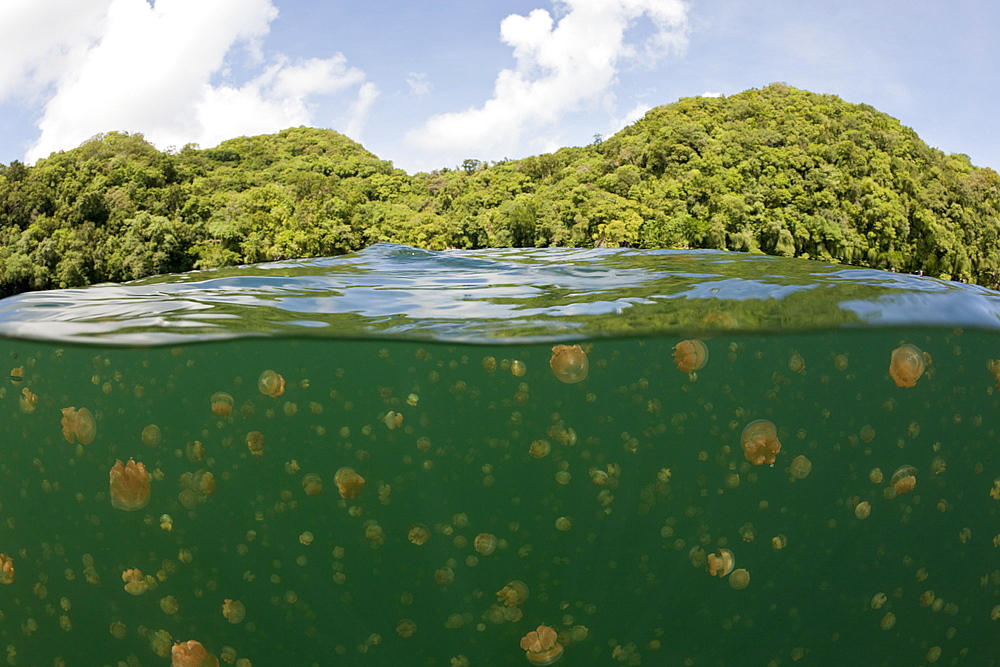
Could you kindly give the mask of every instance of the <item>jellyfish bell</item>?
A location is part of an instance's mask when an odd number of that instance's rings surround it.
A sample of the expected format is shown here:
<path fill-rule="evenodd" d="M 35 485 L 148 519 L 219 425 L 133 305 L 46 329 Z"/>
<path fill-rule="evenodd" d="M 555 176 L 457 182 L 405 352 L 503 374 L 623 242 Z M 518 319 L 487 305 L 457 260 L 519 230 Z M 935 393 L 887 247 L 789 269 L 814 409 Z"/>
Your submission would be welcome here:
<path fill-rule="evenodd" d="M 14 562 L 12 558 L 0 552 L 0 584 L 10 584 L 14 581 L 15 573 Z"/>
<path fill-rule="evenodd" d="M 724 548 L 719 548 L 715 554 L 708 554 L 707 559 L 708 565 L 707 570 L 711 576 L 725 577 L 733 571 L 735 563 L 735 558 L 732 551 Z"/>
<path fill-rule="evenodd" d="M 257 386 L 259 391 L 265 395 L 276 398 L 284 394 L 285 388 L 285 380 L 281 375 L 272 370 L 264 370 L 259 377 Z"/>
<path fill-rule="evenodd" d="M 349 499 L 356 497 L 363 489 L 365 485 L 365 479 L 352 468 L 348 467 L 342 467 L 335 473 L 334 482 L 342 498 Z"/>
<path fill-rule="evenodd" d="M 85 445 L 90 444 L 96 435 L 96 424 L 93 416 L 87 408 L 77 410 L 73 407 L 61 408 L 63 416 L 61 420 L 62 432 L 65 439 L 70 443 L 77 441 Z"/>
<path fill-rule="evenodd" d="M 896 385 L 900 387 L 913 387 L 924 372 L 926 359 L 924 354 L 917 346 L 910 344 L 904 344 L 892 351 L 889 372 Z"/>
<path fill-rule="evenodd" d="M 111 469 L 109 475 L 111 502 L 113 507 L 126 511 L 132 511 L 144 508 L 148 503 L 150 496 L 150 477 L 145 468 L 144 464 L 130 459 L 128 464 L 123 464 L 121 460 L 117 460 L 115 465 Z"/>
<path fill-rule="evenodd" d="M 890 485 L 897 496 L 908 492 L 915 488 L 916 482 L 916 469 L 910 465 L 903 465 L 896 470 L 890 479 Z"/>
<path fill-rule="evenodd" d="M 123 588 L 129 593 L 136 596 L 143 594 L 148 590 L 149 584 L 145 579 L 142 572 L 138 569 L 133 568 L 123 571 L 122 575 L 122 579 L 125 583 Z"/>
<path fill-rule="evenodd" d="M 317 473 L 307 473 L 302 480 L 302 485 L 306 494 L 310 496 L 314 496 L 322 494 L 323 490 L 322 480 Z"/>
<path fill-rule="evenodd" d="M 674 353 L 674 361 L 679 371 L 689 373 L 703 368 L 707 362 L 708 358 L 708 351 L 707 347 L 703 341 L 696 339 L 690 339 L 682 341 L 673 347 Z"/>
<path fill-rule="evenodd" d="M 230 394 L 223 392 L 215 392 L 210 399 L 210 403 L 212 412 L 221 418 L 228 418 L 232 412 L 234 404 L 234 399 Z"/>
<path fill-rule="evenodd" d="M 264 452 L 265 442 L 264 435 L 259 431 L 254 430 L 247 433 L 245 439 L 248 449 L 253 456 L 262 456 Z"/>
<path fill-rule="evenodd" d="M 777 455 L 781 449 L 781 444 L 778 439 L 776 429 L 773 423 L 764 419 L 759 419 L 751 422 L 745 427 L 741 435 L 741 444 L 746 460 L 755 465 L 773 464 Z"/>
<path fill-rule="evenodd" d="M 537 629 L 529 632 L 520 640 L 520 646 L 526 653 L 527 660 L 534 665 L 551 665 L 561 658 L 564 648 L 557 642 L 558 636 L 555 630 L 549 626 L 539 625 Z"/>
<path fill-rule="evenodd" d="M 498 601 L 509 607 L 518 606 L 527 600 L 529 592 L 527 586 L 523 581 L 517 580 L 513 580 L 497 592 Z"/>
<path fill-rule="evenodd" d="M 190 640 L 186 642 L 181 642 L 173 645 L 171 649 L 171 667 L 219 667 L 218 659 L 207 651 L 201 643 L 195 640 Z"/>
<path fill-rule="evenodd" d="M 810 474 L 812 467 L 811 461 L 803 455 L 799 455 L 793 459 L 790 465 L 790 471 L 793 477 L 799 479 L 803 479 Z"/>
<path fill-rule="evenodd" d="M 491 555 L 496 549 L 498 542 L 496 536 L 490 533 L 479 533 L 474 540 L 474 549 L 481 554 L 485 556 Z"/>
<path fill-rule="evenodd" d="M 222 612 L 225 618 L 232 624 L 239 624 L 244 620 L 246 613 L 245 605 L 241 601 L 229 599 L 225 599 L 222 608 Z"/>
<path fill-rule="evenodd" d="M 550 359 L 550 366 L 556 378 L 561 382 L 569 384 L 580 382 L 588 377 L 589 367 L 589 362 L 586 354 L 579 345 L 568 346 L 564 345 L 557 345 L 552 348 L 552 355 Z"/>
<path fill-rule="evenodd" d="M 733 570 L 729 578 L 729 585 L 735 590 L 741 590 L 747 587 L 750 581 L 749 571 L 743 568 Z"/>

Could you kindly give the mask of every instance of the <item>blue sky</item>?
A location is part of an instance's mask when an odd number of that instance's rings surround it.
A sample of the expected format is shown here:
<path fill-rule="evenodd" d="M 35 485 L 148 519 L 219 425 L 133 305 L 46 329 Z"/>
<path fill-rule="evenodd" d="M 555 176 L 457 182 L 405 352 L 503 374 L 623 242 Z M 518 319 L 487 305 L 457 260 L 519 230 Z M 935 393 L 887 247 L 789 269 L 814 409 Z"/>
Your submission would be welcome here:
<path fill-rule="evenodd" d="M 0 5 L 0 163 L 35 160 L 57 150 L 71 149 L 103 130 L 141 132 L 160 148 L 195 143 L 207 148 L 234 136 L 267 133 L 298 125 L 334 128 L 411 173 L 459 165 L 465 159 L 517 158 L 613 134 L 652 107 L 701 94 L 732 94 L 778 82 L 875 106 L 916 130 L 927 143 L 949 153 L 968 153 L 974 164 L 1000 169 L 1000 137 L 995 120 L 1000 102 L 1000 4 L 987 0 L 579 0 L 409 0 L 1 0 Z"/>

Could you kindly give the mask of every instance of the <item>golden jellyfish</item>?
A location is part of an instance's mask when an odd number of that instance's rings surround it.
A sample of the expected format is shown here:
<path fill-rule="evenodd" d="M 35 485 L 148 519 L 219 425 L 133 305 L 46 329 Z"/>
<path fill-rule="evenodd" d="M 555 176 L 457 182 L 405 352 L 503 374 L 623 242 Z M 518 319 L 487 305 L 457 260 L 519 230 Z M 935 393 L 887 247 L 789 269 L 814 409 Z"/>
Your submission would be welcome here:
<path fill-rule="evenodd" d="M 409 528 L 407 536 L 409 541 L 415 545 L 420 546 L 426 543 L 430 537 L 430 531 L 428 527 L 422 523 L 418 523 L 413 525 Z"/>
<path fill-rule="evenodd" d="M 322 480 L 316 473 L 307 473 L 302 480 L 302 485 L 306 494 L 310 496 L 314 496 L 322 494 L 323 490 Z"/>
<path fill-rule="evenodd" d="M 171 649 L 171 667 L 219 667 L 218 659 L 207 651 L 201 643 L 195 640 L 186 641 L 175 644 Z"/>
<path fill-rule="evenodd" d="M 913 387 L 925 370 L 925 355 L 917 346 L 910 344 L 904 344 L 892 351 L 889 373 L 898 387 Z"/>
<path fill-rule="evenodd" d="M 263 394 L 275 398 L 282 396 L 285 390 L 285 380 L 281 375 L 272 370 L 264 370 L 261 374 L 258 380 L 258 390 Z"/>
<path fill-rule="evenodd" d="M 79 408 L 74 416 L 75 420 L 73 427 L 73 433 L 81 445 L 88 445 L 94 441 L 94 438 L 97 434 L 97 424 L 94 420 L 94 417 L 87 408 Z M 64 423 L 63 428 L 63 435 L 66 435 L 66 427 Z M 63 408 L 63 415 L 66 415 L 66 408 Z"/>
<path fill-rule="evenodd" d="M 21 392 L 22 394 L 19 398 L 19 406 L 22 411 L 29 414 L 34 412 L 37 406 L 38 400 L 38 396 L 31 391 L 28 387 L 24 387 Z"/>
<path fill-rule="evenodd" d="M 342 498 L 349 499 L 356 497 L 363 489 L 365 485 L 365 479 L 352 468 L 348 467 L 343 467 L 337 471 L 334 478 L 334 482 Z"/>
<path fill-rule="evenodd" d="M 265 441 L 264 435 L 259 431 L 254 430 L 247 433 L 245 440 L 250 453 L 255 456 L 262 456 L 264 451 Z"/>
<path fill-rule="evenodd" d="M 211 396 L 210 401 L 211 409 L 214 414 L 221 418 L 228 418 L 232 412 L 234 404 L 234 399 L 230 394 L 223 392 L 216 392 Z"/>
<path fill-rule="evenodd" d="M 195 472 L 182 473 L 179 482 L 180 489 L 179 498 L 183 506 L 187 509 L 193 509 L 198 502 L 204 502 L 208 496 L 214 493 L 216 486 L 214 475 L 209 471 L 202 469 Z"/>
<path fill-rule="evenodd" d="M 14 562 L 12 558 L 0 552 L 0 584 L 11 584 L 14 580 L 15 573 Z"/>
<path fill-rule="evenodd" d="M 123 571 L 122 575 L 122 579 L 125 583 L 124 588 L 126 592 L 136 596 L 143 594 L 148 590 L 149 584 L 145 579 L 143 573 L 138 569 L 133 568 Z"/>
<path fill-rule="evenodd" d="M 855 515 L 857 519 L 862 520 L 866 519 L 870 515 L 871 511 L 871 506 L 868 501 L 864 501 L 857 504 L 855 508 Z"/>
<path fill-rule="evenodd" d="M 811 461 L 803 455 L 799 455 L 792 460 L 790 467 L 790 471 L 793 476 L 798 479 L 803 479 L 810 474 L 812 467 Z"/>
<path fill-rule="evenodd" d="M 144 464 L 130 459 L 128 464 L 123 464 L 121 460 L 117 460 L 115 465 L 111 469 L 109 473 L 111 502 L 113 507 L 126 511 L 140 510 L 146 506 L 150 497 L 150 477 L 145 468 Z"/>
<path fill-rule="evenodd" d="M 527 600 L 528 596 L 528 587 L 523 581 L 515 580 L 504 586 L 501 590 L 497 592 L 498 601 L 509 607 L 518 606 Z"/>
<path fill-rule="evenodd" d="M 203 444 L 199 441 L 195 440 L 190 442 L 186 445 L 186 455 L 189 461 L 194 462 L 198 462 L 204 460 L 206 453 Z"/>
<path fill-rule="evenodd" d="M 777 436 L 775 425 L 770 421 L 763 419 L 751 421 L 744 429 L 741 436 L 741 443 L 746 460 L 755 465 L 773 464 L 781 448 L 781 444 Z"/>
<path fill-rule="evenodd" d="M 548 455 L 551 450 L 551 445 L 548 440 L 540 439 L 532 442 L 529 448 L 529 454 L 535 458 L 542 458 Z"/>
<path fill-rule="evenodd" d="M 903 465 L 895 471 L 890 480 L 890 484 L 896 495 L 907 493 L 915 487 L 916 483 L 916 470 L 913 466 L 907 465 Z"/>
<path fill-rule="evenodd" d="M 551 665 L 560 659 L 564 649 L 557 641 L 557 632 L 552 628 L 541 624 L 536 630 L 528 632 L 520 641 L 520 647 L 525 650 L 528 661 L 534 665 Z"/>
<path fill-rule="evenodd" d="M 735 562 L 735 557 L 731 550 L 722 548 L 717 550 L 716 554 L 708 554 L 707 559 L 708 565 L 707 570 L 711 576 L 725 577 L 730 574 L 733 570 Z"/>
<path fill-rule="evenodd" d="M 729 585 L 735 590 L 741 590 L 747 587 L 750 581 L 749 571 L 743 568 L 733 570 L 729 578 Z"/>
<path fill-rule="evenodd" d="M 239 624 L 245 619 L 246 611 L 244 604 L 237 600 L 225 599 L 222 608 L 222 612 L 225 618 L 232 624 Z"/>
<path fill-rule="evenodd" d="M 152 448 L 158 447 L 162 440 L 162 433 L 160 428 L 154 424 L 149 424 L 142 430 L 141 437 L 142 441 L 147 447 Z"/>
<path fill-rule="evenodd" d="M 474 549 L 481 554 L 485 556 L 491 555 L 496 549 L 498 542 L 496 536 L 490 533 L 479 533 L 474 539 Z"/>
<path fill-rule="evenodd" d="M 550 359 L 550 366 L 556 378 L 561 382 L 569 384 L 580 382 L 588 377 L 589 367 L 589 362 L 586 354 L 579 345 L 568 346 L 564 345 L 557 345 L 552 348 L 552 355 Z"/>
<path fill-rule="evenodd" d="M 707 362 L 708 358 L 708 351 L 707 347 L 703 341 L 696 339 L 690 339 L 682 341 L 673 347 L 674 353 L 674 361 L 679 371 L 689 373 L 703 368 Z"/>

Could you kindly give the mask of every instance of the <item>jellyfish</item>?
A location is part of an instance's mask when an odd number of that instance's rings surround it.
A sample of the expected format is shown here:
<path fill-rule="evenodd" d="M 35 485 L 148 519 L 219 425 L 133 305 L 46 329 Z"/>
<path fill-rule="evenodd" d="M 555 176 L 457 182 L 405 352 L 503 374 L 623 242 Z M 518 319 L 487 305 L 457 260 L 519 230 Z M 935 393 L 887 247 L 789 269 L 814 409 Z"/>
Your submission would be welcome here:
<path fill-rule="evenodd" d="M 577 383 L 587 378 L 589 370 L 589 362 L 586 354 L 579 345 L 568 346 L 564 345 L 557 345 L 552 348 L 552 355 L 550 359 L 550 367 L 558 380 L 568 384 Z"/>
<path fill-rule="evenodd" d="M 746 460 L 755 465 L 773 464 L 781 448 L 781 444 L 777 437 L 776 428 L 772 422 L 762 419 L 751 421 L 744 429 L 741 436 L 741 443 Z"/>
<path fill-rule="evenodd" d="M 866 519 L 870 515 L 871 511 L 871 506 L 868 501 L 864 501 L 855 506 L 855 515 L 857 519 L 862 520 Z"/>
<path fill-rule="evenodd" d="M 77 410 L 73 407 L 62 408 L 63 415 L 61 422 L 63 435 L 67 442 L 72 443 L 77 440 L 82 444 L 90 444 L 96 435 L 96 424 L 92 415 L 88 409 L 84 408 Z"/>
<path fill-rule="evenodd" d="M 890 480 L 890 484 L 896 495 L 907 493 L 915 487 L 916 483 L 916 470 L 913 466 L 907 465 L 903 465 L 895 471 Z"/>
<path fill-rule="evenodd" d="M 803 479 L 810 474 L 812 467 L 811 461 L 803 455 L 799 455 L 792 460 L 790 467 L 790 471 L 793 476 L 798 479 Z"/>
<path fill-rule="evenodd" d="M 232 624 L 239 624 L 244 620 L 246 613 L 245 605 L 241 601 L 229 599 L 225 599 L 222 608 L 222 612 L 225 618 Z"/>
<path fill-rule="evenodd" d="M 179 498 L 183 506 L 187 509 L 193 509 L 198 502 L 205 502 L 208 496 L 214 493 L 216 486 L 214 475 L 209 471 L 202 469 L 195 472 L 189 472 L 182 474 L 179 480 L 180 491 Z"/>
<path fill-rule="evenodd" d="M 194 462 L 198 462 L 204 460 L 205 456 L 205 450 L 203 444 L 199 441 L 195 440 L 190 442 L 186 446 L 186 455 L 189 461 Z"/>
<path fill-rule="evenodd" d="M 711 576 L 725 577 L 730 574 L 733 570 L 735 562 L 735 558 L 731 550 L 722 548 L 717 550 L 716 554 L 708 554 L 707 560 L 708 564 L 707 570 Z"/>
<path fill-rule="evenodd" d="M 173 645 L 171 649 L 171 667 L 219 667 L 218 659 L 213 655 L 209 653 L 201 643 L 195 640 L 190 640 L 186 642 L 181 642 Z"/>
<path fill-rule="evenodd" d="M 485 556 L 491 555 L 496 549 L 498 542 L 496 536 L 490 533 L 479 533 L 474 540 L 474 549 L 481 554 Z"/>
<path fill-rule="evenodd" d="M 110 492 L 112 506 L 118 509 L 129 511 L 142 509 L 147 505 L 150 495 L 150 477 L 145 468 L 144 464 L 130 459 L 127 465 L 118 459 L 110 471 Z"/>
<path fill-rule="evenodd" d="M 689 373 L 703 368 L 707 362 L 708 358 L 708 351 L 706 346 L 703 341 L 696 339 L 691 339 L 682 341 L 673 347 L 674 353 L 674 360 L 678 370 L 685 373 Z"/>
<path fill-rule="evenodd" d="M 172 594 L 160 599 L 160 609 L 166 614 L 171 615 L 176 614 L 179 610 L 179 606 L 176 599 Z"/>
<path fill-rule="evenodd" d="M 154 424 L 149 424 L 142 430 L 141 437 L 142 441 L 147 447 L 152 448 L 158 447 L 162 440 L 162 433 L 160 428 Z"/>
<path fill-rule="evenodd" d="M 306 494 L 310 496 L 314 496 L 322 494 L 323 490 L 322 480 L 316 473 L 307 473 L 302 480 L 302 485 Z"/>
<path fill-rule="evenodd" d="M 498 601 L 509 607 L 518 606 L 527 600 L 529 594 L 527 585 L 523 581 L 515 580 L 504 586 L 501 590 L 497 592 Z"/>
<path fill-rule="evenodd" d="M 889 373 L 898 387 L 913 387 L 925 370 L 925 355 L 917 346 L 910 344 L 905 344 L 892 351 Z"/>
<path fill-rule="evenodd" d="M 342 467 L 335 474 L 334 481 L 342 498 L 349 499 L 356 497 L 363 489 L 365 484 L 365 479 L 352 468 L 348 467 Z"/>
<path fill-rule="evenodd" d="M 729 585 L 735 590 L 741 590 L 747 587 L 750 581 L 750 576 L 748 571 L 744 568 L 734 569 L 729 578 Z"/>
<path fill-rule="evenodd" d="M 14 562 L 12 558 L 0 552 L 0 584 L 11 584 L 14 580 L 15 573 Z"/>
<path fill-rule="evenodd" d="M 281 375 L 272 370 L 265 370 L 260 375 L 257 386 L 260 392 L 265 395 L 275 398 L 282 396 L 285 390 L 285 380 Z"/>
<path fill-rule="evenodd" d="M 234 403 L 233 397 L 229 394 L 224 392 L 215 392 L 210 399 L 211 409 L 214 414 L 221 418 L 228 418 L 231 414 L 233 409 Z"/>
<path fill-rule="evenodd" d="M 551 450 L 551 444 L 546 440 L 540 439 L 532 442 L 529 448 L 529 454 L 535 458 L 542 458 L 548 455 Z"/>
<path fill-rule="evenodd" d="M 259 431 L 251 431 L 246 434 L 246 444 L 251 454 L 255 456 L 262 456 L 264 451 L 265 439 L 263 434 Z"/>
<path fill-rule="evenodd" d="M 560 659 L 564 649 L 557 641 L 557 632 L 552 628 L 541 624 L 536 630 L 528 632 L 520 641 L 520 647 L 525 650 L 528 661 L 534 665 L 551 665 Z"/>
<path fill-rule="evenodd" d="M 29 414 L 34 412 L 37 406 L 38 400 L 38 396 L 31 391 L 28 387 L 24 387 L 21 392 L 22 394 L 19 398 L 19 406 L 22 411 Z"/>
<path fill-rule="evenodd" d="M 396 631 L 399 636 L 403 638 L 407 638 L 411 637 L 415 634 L 417 627 L 415 622 L 408 618 L 403 618 L 398 623 L 396 627 Z"/>
<path fill-rule="evenodd" d="M 421 523 L 416 523 L 409 528 L 407 536 L 409 541 L 415 545 L 420 546 L 426 543 L 430 537 L 430 532 L 427 526 Z"/>
<path fill-rule="evenodd" d="M 125 583 L 124 588 L 126 592 L 136 596 L 143 594 L 148 590 L 149 584 L 145 579 L 142 572 L 138 569 L 133 568 L 123 571 L 122 575 L 122 579 Z"/>

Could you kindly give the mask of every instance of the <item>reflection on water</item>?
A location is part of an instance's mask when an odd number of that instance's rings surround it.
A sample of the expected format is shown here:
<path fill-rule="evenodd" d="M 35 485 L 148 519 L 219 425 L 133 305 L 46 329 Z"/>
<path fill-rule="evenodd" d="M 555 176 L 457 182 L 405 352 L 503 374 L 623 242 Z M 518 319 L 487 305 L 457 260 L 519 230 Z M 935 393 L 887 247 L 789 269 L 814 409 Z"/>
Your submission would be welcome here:
<path fill-rule="evenodd" d="M 995 664 L 1000 604 L 1000 463 L 995 454 L 1000 407 L 998 334 L 984 329 L 911 325 L 904 328 L 857 327 L 776 332 L 712 332 L 573 339 L 480 341 L 261 337 L 155 346 L 6 339 L 0 351 L 10 373 L 0 389 L 0 580 L 5 598 L 0 621 L 7 661 L 16 665 L 158 665 L 174 661 L 250 665 L 809 664 Z M 897 384 L 893 350 L 917 347 L 925 367 L 912 386 Z M 565 383 L 553 346 L 578 347 L 566 368 L 586 372 Z"/>

